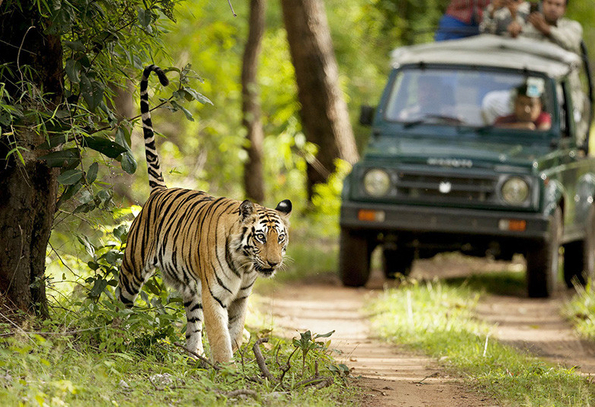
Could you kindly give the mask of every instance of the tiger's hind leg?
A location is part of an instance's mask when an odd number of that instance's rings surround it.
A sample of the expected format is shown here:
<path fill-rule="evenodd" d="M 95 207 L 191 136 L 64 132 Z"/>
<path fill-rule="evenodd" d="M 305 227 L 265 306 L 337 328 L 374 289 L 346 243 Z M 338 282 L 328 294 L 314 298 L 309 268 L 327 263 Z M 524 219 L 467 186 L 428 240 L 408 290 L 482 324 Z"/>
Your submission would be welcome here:
<path fill-rule="evenodd" d="M 165 283 L 170 287 L 178 291 L 182 298 L 186 313 L 187 320 L 186 333 L 186 349 L 191 352 L 197 353 L 198 355 L 203 356 L 204 352 L 202 341 L 202 329 L 204 318 L 201 297 L 201 285 L 200 281 L 185 276 L 176 272 L 176 268 L 166 266 L 162 271 L 162 275 Z"/>
<path fill-rule="evenodd" d="M 155 270 L 154 268 L 143 269 L 139 274 L 128 266 L 127 262 L 124 261 L 120 269 L 119 276 L 119 282 L 118 286 L 120 291 L 119 296 L 120 301 L 128 308 L 132 308 L 134 301 L 138 295 L 143 285 L 153 274 Z"/>
<path fill-rule="evenodd" d="M 202 341 L 202 329 L 204 317 L 200 293 L 200 287 L 190 287 L 186 286 L 181 292 L 186 312 L 187 319 L 186 334 L 186 348 L 190 351 L 202 356 L 204 355 L 204 351 Z"/>

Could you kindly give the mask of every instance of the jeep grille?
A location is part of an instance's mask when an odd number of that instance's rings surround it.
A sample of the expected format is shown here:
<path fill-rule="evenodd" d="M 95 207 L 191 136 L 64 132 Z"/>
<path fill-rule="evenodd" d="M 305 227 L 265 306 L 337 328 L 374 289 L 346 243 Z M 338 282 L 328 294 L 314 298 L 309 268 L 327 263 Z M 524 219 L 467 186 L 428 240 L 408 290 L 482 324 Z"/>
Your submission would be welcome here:
<path fill-rule="evenodd" d="M 497 192 L 498 178 L 493 176 L 482 176 L 467 174 L 462 175 L 452 174 L 438 175 L 419 172 L 406 172 L 400 171 L 396 174 L 398 179 L 396 183 L 397 197 L 402 198 L 409 198 L 413 200 L 426 201 L 438 201 L 444 203 L 460 204 L 471 203 L 499 203 Z"/>

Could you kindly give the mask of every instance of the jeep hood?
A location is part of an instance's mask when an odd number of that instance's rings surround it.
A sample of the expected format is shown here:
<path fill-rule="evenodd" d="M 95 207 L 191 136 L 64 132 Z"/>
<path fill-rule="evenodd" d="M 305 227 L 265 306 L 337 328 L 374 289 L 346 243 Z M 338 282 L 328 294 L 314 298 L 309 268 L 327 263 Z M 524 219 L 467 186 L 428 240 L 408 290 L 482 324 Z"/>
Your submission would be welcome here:
<path fill-rule="evenodd" d="M 551 152 L 551 148 L 542 142 L 536 145 L 530 145 L 511 142 L 506 143 L 500 142 L 491 142 L 484 140 L 468 140 L 438 139 L 434 138 L 428 139 L 383 137 L 382 139 L 372 142 L 369 146 L 365 156 L 365 160 L 394 160 L 404 163 L 420 163 L 427 164 L 430 159 L 434 165 L 486 167 L 505 164 L 511 165 L 530 166 L 541 157 Z"/>

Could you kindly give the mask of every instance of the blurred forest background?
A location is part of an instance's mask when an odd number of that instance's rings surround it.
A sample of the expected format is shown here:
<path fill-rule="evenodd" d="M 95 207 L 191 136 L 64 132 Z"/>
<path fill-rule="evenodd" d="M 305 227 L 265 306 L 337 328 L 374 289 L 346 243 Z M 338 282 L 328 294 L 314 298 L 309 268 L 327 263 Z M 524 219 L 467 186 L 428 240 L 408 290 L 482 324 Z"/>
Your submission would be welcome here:
<path fill-rule="evenodd" d="M 157 143 L 167 185 L 204 190 L 214 195 L 243 199 L 245 195 L 243 177 L 247 151 L 246 129 L 242 125 L 242 58 L 248 36 L 250 1 L 232 1 L 235 17 L 225 1 L 198 0 L 182 3 L 175 11 L 175 22 L 163 18 L 166 33 L 162 39 L 167 53 L 158 53 L 152 62 L 163 67 L 174 66 L 181 68 L 189 64 L 202 80 L 192 83 L 195 89 L 210 100 L 213 104 L 188 103 L 183 106 L 194 119 L 187 121 L 185 112 L 160 109 L 153 112 L 153 123 L 158 134 Z M 289 255 L 296 260 L 288 269 L 295 274 L 303 274 L 302 263 L 309 272 L 331 267 L 328 263 L 317 266 L 317 254 L 301 246 L 300 242 L 307 245 L 314 239 L 325 242 L 322 250 L 334 252 L 338 233 L 341 180 L 351 166 L 341 161 L 328 184 L 318 186 L 313 201 L 309 203 L 306 188 L 306 161 L 312 159 L 317 147 L 307 142 L 302 130 L 294 68 L 290 55 L 280 2 L 268 1 L 257 77 L 264 134 L 264 204 L 273 207 L 282 199 L 291 199 L 294 204 Z M 397 46 L 432 41 L 434 30 L 447 2 L 438 0 L 416 1 L 393 1 L 331 0 L 324 3 L 339 70 L 339 84 L 348 107 L 358 150 L 363 151 L 369 131 L 358 124 L 360 104 L 376 104 L 389 73 L 389 52 Z M 98 177 L 112 192 L 113 205 L 106 211 L 97 210 L 73 215 L 73 211 L 85 201 L 74 199 L 58 213 L 50 242 L 48 266 L 58 281 L 64 273 L 62 262 L 76 262 L 87 259 L 90 244 L 98 248 L 109 241 L 114 223 L 130 219 L 131 205 L 142 205 L 148 196 L 149 190 L 141 129 L 138 125 L 132 135 L 132 151 L 139 164 L 135 174 L 123 173 L 119 163 L 100 168 Z M 132 94 L 121 92 L 117 102 L 120 114 L 130 118 L 138 114 L 138 91 L 135 83 L 129 90 Z M 149 91 L 160 97 L 158 82 L 152 78 Z M 89 243 L 79 244 L 81 234 Z M 174 83 L 177 75 L 170 73 L 170 78 Z"/>
<path fill-rule="evenodd" d="M 176 111 L 158 109 L 153 112 L 153 124 L 158 133 L 157 144 L 167 185 L 203 190 L 215 195 L 242 199 L 245 195 L 243 177 L 247 153 L 247 130 L 242 124 L 242 58 L 248 37 L 250 1 L 194 0 L 177 3 L 172 16 L 165 13 L 153 22 L 164 33 L 152 39 L 160 45 L 153 49 L 145 44 L 145 54 L 134 55 L 131 49 L 128 57 L 138 68 L 151 62 L 165 68 L 190 66 L 200 79 L 189 73 L 191 87 L 213 103 L 187 103 Z M 307 142 L 302 129 L 294 67 L 291 59 L 280 1 L 267 1 L 266 5 L 265 26 L 257 71 L 258 94 L 260 98 L 264 136 L 264 205 L 273 206 L 282 199 L 291 199 L 294 205 L 289 253 L 295 260 L 288 268 L 289 273 L 315 272 L 319 269 L 334 269 L 334 256 L 325 257 L 332 263 L 321 264 L 312 246 L 312 239 L 317 239 L 317 247 L 332 253 L 336 248 L 341 182 L 350 165 L 341 161 L 327 184 L 317 186 L 311 203 L 306 188 L 306 163 L 311 162 L 318 146 Z M 122 242 L 128 224 L 149 193 L 142 135 L 137 122 L 131 137 L 131 152 L 138 162 L 136 173 L 131 168 L 90 151 L 84 158 L 84 164 L 96 177 L 92 193 L 84 188 L 63 203 L 56 214 L 47 254 L 48 273 L 45 280 L 51 286 L 61 283 L 73 287 L 85 282 L 91 297 L 97 298 L 104 290 L 114 286 Z M 324 4 L 339 72 L 339 85 L 348 107 L 350 119 L 359 153 L 363 152 L 369 132 L 357 123 L 361 104 L 376 104 L 389 73 L 389 52 L 396 47 L 432 41 L 438 21 L 448 4 L 448 0 L 324 0 Z M 567 16 L 582 22 L 592 62 L 595 55 L 595 12 L 590 1 L 570 1 Z M 131 81 L 123 86 L 114 102 L 119 115 L 130 118 L 138 115 L 138 84 Z M 71 82 L 77 83 L 79 72 L 76 60 L 65 62 L 65 70 Z M 165 91 L 152 79 L 150 87 L 154 104 Z M 62 192 L 68 192 L 73 180 L 64 176 L 60 179 Z M 65 44 L 70 51 L 77 51 L 76 43 Z M 70 170 L 77 180 L 82 176 L 80 170 Z M 169 72 L 170 81 L 176 82 L 176 74 Z M 116 141 L 124 136 L 115 132 Z M 140 73 L 131 76 L 138 81 Z M 102 164 L 93 168 L 95 160 Z"/>
<path fill-rule="evenodd" d="M 166 52 L 154 56 L 156 65 L 184 67 L 188 63 L 203 81 L 194 87 L 213 104 L 190 103 L 185 105 L 194 120 L 186 120 L 185 113 L 159 109 L 153 113 L 154 128 L 163 136 L 156 138 L 167 185 L 210 191 L 214 195 L 243 199 L 245 195 L 243 184 L 244 163 L 246 159 L 246 130 L 242 125 L 242 93 L 241 82 L 242 60 L 249 29 L 250 1 L 232 1 L 235 17 L 225 1 L 194 0 L 180 3 L 175 12 L 175 22 L 163 19 L 167 31 L 162 39 Z M 289 255 L 296 260 L 288 269 L 289 273 L 301 275 L 331 268 L 336 256 L 326 257 L 311 250 L 313 240 L 322 241 L 322 251 L 336 251 L 341 180 L 350 167 L 347 163 L 339 164 L 338 171 L 326 185 L 319 186 L 311 204 L 306 199 L 306 160 L 311 158 L 317 147 L 307 143 L 301 127 L 294 69 L 289 51 L 280 1 L 267 1 L 265 27 L 257 75 L 264 134 L 264 165 L 265 205 L 273 206 L 282 199 L 291 199 L 294 204 Z M 349 112 L 359 153 L 363 152 L 370 131 L 357 123 L 361 104 L 375 104 L 379 98 L 390 70 L 389 52 L 396 47 L 432 41 L 438 21 L 448 4 L 446 0 L 325 0 L 324 4 L 340 74 L 340 84 Z M 57 278 L 64 274 L 62 263 L 66 259 L 86 259 L 89 246 L 80 244 L 75 237 L 83 235 L 97 248 L 106 243 L 106 230 L 112 230 L 113 219 L 130 219 L 128 207 L 143 204 L 149 192 L 141 130 L 138 125 L 132 136 L 132 151 L 140 165 L 135 174 L 126 174 L 116 165 L 98 177 L 113 189 L 111 209 L 72 216 L 71 210 L 80 203 L 76 202 L 57 216 L 48 259 L 52 273 Z M 595 64 L 595 12 L 588 1 L 570 1 L 567 16 L 581 22 L 591 59 Z M 129 118 L 138 114 L 138 90 L 132 87 L 133 95 L 122 95 L 121 109 Z M 318 264 L 321 255 L 326 263 Z M 154 80 L 149 87 L 158 85 Z"/>
<path fill-rule="evenodd" d="M 172 23 L 163 39 L 168 55 L 160 55 L 155 61 L 158 65 L 182 67 L 189 63 L 204 81 L 195 88 L 214 103 L 185 105 L 196 120 L 186 121 L 182 112 L 172 113 L 164 109 L 153 114 L 155 128 L 165 136 L 158 141 L 168 185 L 207 190 L 216 195 L 240 197 L 244 195 L 242 180 L 246 131 L 242 126 L 241 74 L 242 56 L 248 33 L 249 1 L 232 2 L 237 17 L 233 16 L 224 1 L 197 0 L 183 3 L 176 13 L 177 23 Z M 390 70 L 388 52 L 399 46 L 432 41 L 435 28 L 448 2 L 444 0 L 324 0 L 340 75 L 340 84 L 348 106 L 358 148 L 362 152 L 367 140 L 369 130 L 358 125 L 360 104 L 376 104 Z M 258 70 L 258 78 L 265 136 L 266 204 L 273 205 L 281 199 L 289 198 L 299 203 L 304 201 L 304 158 L 316 147 L 306 145 L 300 122 L 294 70 L 288 48 L 280 2 L 268 1 L 264 36 Z M 148 185 L 143 168 L 133 175 L 114 174 L 115 196 L 121 206 L 144 202 L 148 194 Z M 583 23 L 586 43 L 591 47 L 591 59 L 595 53 L 595 13 L 586 1 L 571 1 L 567 15 Z M 133 143 L 135 155 L 142 168 L 143 147 L 138 131 Z M 137 92 L 130 108 L 131 115 L 138 111 Z"/>

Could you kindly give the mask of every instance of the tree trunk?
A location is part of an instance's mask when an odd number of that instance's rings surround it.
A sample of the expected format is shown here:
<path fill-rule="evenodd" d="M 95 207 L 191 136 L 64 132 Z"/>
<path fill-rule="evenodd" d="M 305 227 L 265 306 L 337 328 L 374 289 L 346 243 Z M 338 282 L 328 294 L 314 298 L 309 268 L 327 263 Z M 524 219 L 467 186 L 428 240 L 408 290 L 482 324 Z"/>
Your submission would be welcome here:
<path fill-rule="evenodd" d="M 316 162 L 308 164 L 308 197 L 312 197 L 314 184 L 325 183 L 335 167 L 334 162 L 338 158 L 354 164 L 359 158 L 349 118 L 348 111 L 339 86 L 339 75 L 324 7 L 321 0 L 282 0 L 283 15 L 298 88 L 298 97 L 301 104 L 301 116 L 303 129 L 307 140 L 317 145 L 319 149 L 316 158 Z"/>
<path fill-rule="evenodd" d="M 55 172 L 39 161 L 27 160 L 25 167 L 12 157 L 7 160 L 0 160 L 0 188 L 2 192 L 0 200 L 0 291 L 14 308 L 47 316 L 47 304 L 44 279 L 46 251 L 55 210 L 57 181 Z M 0 155 L 5 156 L 4 148 L 0 148 Z"/>
<path fill-rule="evenodd" d="M 0 292 L 15 309 L 47 315 L 47 303 L 44 278 L 46 251 L 56 207 L 57 183 L 57 173 L 37 158 L 47 153 L 36 148 L 45 141 L 45 135 L 27 127 L 27 123 L 19 122 L 17 126 L 4 126 L 0 141 Z M 21 102 L 26 104 L 31 93 L 44 92 L 46 107 L 51 111 L 63 97 L 62 47 L 58 36 L 46 35 L 43 31 L 43 21 L 36 8 L 18 10 L 18 4 L 5 7 L 0 17 L 0 63 L 11 67 L 3 72 L 6 89 L 11 96 L 17 98 L 25 95 Z M 19 82 L 28 71 L 23 70 L 24 65 L 32 68 L 34 82 L 37 88 L 32 92 L 24 92 Z M 13 153 L 8 153 L 16 147 L 21 148 L 22 160 Z M 36 108 L 40 109 L 41 105 L 37 103 Z"/>
<path fill-rule="evenodd" d="M 248 159 L 244 167 L 244 185 L 247 198 L 262 203 L 265 197 L 264 190 L 263 167 L 263 146 L 264 134 L 261 119 L 261 108 L 259 100 L 257 80 L 258 57 L 261 49 L 261 41 L 264 33 L 266 0 L 250 0 L 249 34 L 243 57 L 242 73 L 241 77 L 243 98 L 242 107 L 243 118 L 242 123 L 247 129 L 247 137 L 249 144 L 246 148 L 248 155 Z"/>

